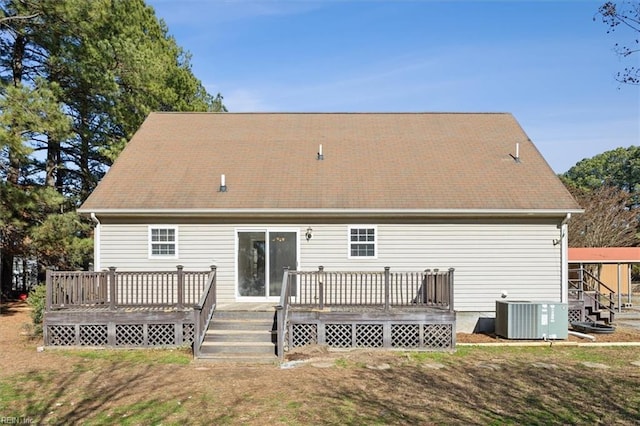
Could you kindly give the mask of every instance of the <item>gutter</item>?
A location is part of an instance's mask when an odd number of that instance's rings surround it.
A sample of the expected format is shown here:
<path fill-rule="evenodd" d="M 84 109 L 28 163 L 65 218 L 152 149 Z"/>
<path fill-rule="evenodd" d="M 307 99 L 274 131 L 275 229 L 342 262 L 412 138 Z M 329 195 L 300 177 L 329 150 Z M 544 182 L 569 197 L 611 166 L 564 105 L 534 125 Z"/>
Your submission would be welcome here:
<path fill-rule="evenodd" d="M 454 217 L 467 218 L 490 217 L 565 217 L 565 221 L 573 213 L 581 213 L 585 210 L 577 209 L 345 209 L 323 209 L 301 208 L 279 209 L 164 209 L 157 208 L 151 209 L 94 209 L 90 210 L 81 208 L 76 211 L 81 214 L 98 214 L 106 216 L 139 217 L 165 217 L 169 216 L 254 218 L 259 217 L 301 217 L 308 218 L 345 217 L 372 218 L 394 216 L 407 218 L 440 217 L 447 218 Z"/>

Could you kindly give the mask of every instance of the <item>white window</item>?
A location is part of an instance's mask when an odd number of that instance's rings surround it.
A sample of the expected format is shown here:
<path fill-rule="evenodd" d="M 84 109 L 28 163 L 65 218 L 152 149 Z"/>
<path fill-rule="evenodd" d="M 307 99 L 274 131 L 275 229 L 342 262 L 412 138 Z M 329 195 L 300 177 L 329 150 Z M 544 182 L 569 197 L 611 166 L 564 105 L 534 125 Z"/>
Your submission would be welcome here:
<path fill-rule="evenodd" d="M 169 226 L 149 226 L 149 257 L 167 257 L 176 258 L 178 257 L 177 234 L 178 234 L 177 227 Z"/>
<path fill-rule="evenodd" d="M 376 241 L 376 228 L 373 226 L 349 226 L 349 258 L 357 258 L 366 257 L 375 258 L 377 254 Z"/>

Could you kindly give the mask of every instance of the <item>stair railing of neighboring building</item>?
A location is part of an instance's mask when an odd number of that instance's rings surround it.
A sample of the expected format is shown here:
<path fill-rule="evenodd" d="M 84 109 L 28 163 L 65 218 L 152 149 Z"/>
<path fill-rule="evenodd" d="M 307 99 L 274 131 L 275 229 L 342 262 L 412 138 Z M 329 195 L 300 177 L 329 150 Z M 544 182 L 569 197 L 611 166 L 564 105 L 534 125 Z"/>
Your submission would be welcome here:
<path fill-rule="evenodd" d="M 603 310 L 609 312 L 609 322 L 613 322 L 616 311 L 620 309 L 616 304 L 616 292 L 587 269 L 583 267 L 569 269 L 569 293 L 575 295 L 576 300 L 592 302 L 595 310 L 599 311 Z"/>

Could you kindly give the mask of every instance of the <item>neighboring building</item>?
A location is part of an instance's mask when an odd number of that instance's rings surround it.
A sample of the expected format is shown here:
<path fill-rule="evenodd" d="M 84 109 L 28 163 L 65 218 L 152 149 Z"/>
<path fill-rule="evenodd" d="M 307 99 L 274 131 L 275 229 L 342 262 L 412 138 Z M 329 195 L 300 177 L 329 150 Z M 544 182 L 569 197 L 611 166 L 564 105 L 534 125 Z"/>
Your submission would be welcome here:
<path fill-rule="evenodd" d="M 326 271 L 381 270 L 387 265 L 394 271 L 455 268 L 455 306 L 458 332 L 476 329 L 479 318 L 494 316 L 495 299 L 567 302 L 567 221 L 579 207 L 511 114 L 499 113 L 151 113 L 80 211 L 95 218 L 95 270 L 114 266 L 123 271 L 174 270 L 179 263 L 187 270 L 205 270 L 212 264 L 217 265 L 218 303 L 278 300 L 284 267 L 300 270 L 316 270 L 321 264 Z"/>
<path fill-rule="evenodd" d="M 621 297 L 627 298 L 627 303 L 630 303 L 630 299 L 632 279 L 632 266 L 640 262 L 640 247 L 599 247 L 597 248 L 569 248 L 569 261 L 571 270 L 578 270 L 581 268 L 587 268 L 609 289 Z M 601 291 L 608 291 L 602 287 Z"/>

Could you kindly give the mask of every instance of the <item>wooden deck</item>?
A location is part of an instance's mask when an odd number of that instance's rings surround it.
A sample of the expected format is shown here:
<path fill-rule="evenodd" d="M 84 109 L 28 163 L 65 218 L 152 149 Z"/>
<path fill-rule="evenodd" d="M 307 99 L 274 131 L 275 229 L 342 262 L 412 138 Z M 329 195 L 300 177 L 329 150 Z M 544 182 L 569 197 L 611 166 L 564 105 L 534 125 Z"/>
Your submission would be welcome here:
<path fill-rule="evenodd" d="M 278 355 L 282 360 L 285 351 L 298 347 L 317 344 L 338 348 L 362 347 L 407 349 L 452 350 L 455 346 L 455 313 L 453 301 L 453 268 L 447 271 L 429 270 L 414 272 L 392 273 L 388 267 L 380 272 L 327 272 L 321 266 L 316 272 L 285 271 L 280 304 L 278 308 Z"/>
<path fill-rule="evenodd" d="M 119 272 L 114 268 L 101 272 L 67 272 L 47 271 L 47 290 L 44 321 L 44 341 L 46 346 L 135 347 L 175 346 L 192 345 L 202 339 L 215 305 L 216 283 L 216 268 L 212 267 L 210 271 L 196 272 L 185 272 L 181 266 L 175 272 Z"/>
<path fill-rule="evenodd" d="M 277 306 L 238 303 L 225 306 L 225 310 L 276 309 L 277 352 L 281 360 L 286 350 L 311 344 L 319 344 L 337 348 L 360 347 L 434 350 L 446 350 L 455 348 L 455 313 L 453 305 L 453 269 L 447 271 L 429 270 L 418 272 L 391 272 L 388 267 L 379 272 L 330 272 L 321 268 L 316 271 L 285 271 L 280 302 Z M 44 328 L 45 346 L 119 347 L 192 346 L 196 357 L 199 353 L 206 331 L 217 307 L 217 268 L 201 272 L 186 272 L 179 266 L 175 272 L 120 272 L 113 268 L 104 272 L 48 272 Z"/>

